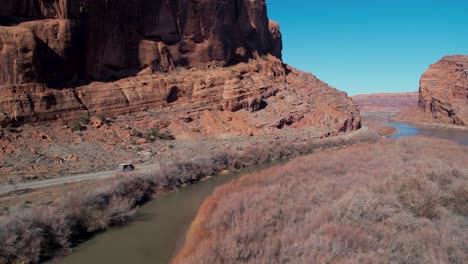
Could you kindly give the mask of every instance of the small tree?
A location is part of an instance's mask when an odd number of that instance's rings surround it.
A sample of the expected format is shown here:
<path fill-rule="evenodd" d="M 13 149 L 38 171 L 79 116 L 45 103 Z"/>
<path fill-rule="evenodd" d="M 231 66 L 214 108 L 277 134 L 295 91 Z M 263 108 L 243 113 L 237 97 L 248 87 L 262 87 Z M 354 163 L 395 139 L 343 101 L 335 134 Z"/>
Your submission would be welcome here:
<path fill-rule="evenodd" d="M 81 131 L 86 129 L 86 127 L 82 125 L 82 124 L 79 120 L 75 120 L 73 121 L 68 125 L 71 129 L 73 131 Z"/>

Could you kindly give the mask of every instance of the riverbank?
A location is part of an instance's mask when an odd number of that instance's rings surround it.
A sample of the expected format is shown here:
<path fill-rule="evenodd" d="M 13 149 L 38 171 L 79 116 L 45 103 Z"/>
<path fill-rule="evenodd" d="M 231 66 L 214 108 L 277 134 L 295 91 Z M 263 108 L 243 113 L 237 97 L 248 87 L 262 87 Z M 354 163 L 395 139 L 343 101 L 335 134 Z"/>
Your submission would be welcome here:
<path fill-rule="evenodd" d="M 451 124 L 434 122 L 426 121 L 427 122 L 421 121 L 407 120 L 396 118 L 395 118 L 390 121 L 392 121 L 402 123 L 404 123 L 420 127 L 435 128 L 453 129 L 456 130 L 467 131 L 468 133 L 468 126 L 463 126 Z"/>
<path fill-rule="evenodd" d="M 396 128 L 394 126 L 388 125 L 384 125 L 386 126 L 372 126 L 372 129 L 376 130 L 381 136 L 386 137 L 394 135 L 398 132 Z"/>
<path fill-rule="evenodd" d="M 354 146 L 340 150 L 328 150 L 295 159 L 287 164 L 257 173 L 246 175 L 218 189 L 203 204 L 187 235 L 184 246 L 173 263 L 228 263 L 299 262 L 352 261 L 370 263 L 388 262 L 462 263 L 468 256 L 463 246 L 464 226 L 467 216 L 468 176 L 467 172 L 468 148 L 449 141 L 423 137 L 413 137 L 389 141 L 381 141 L 375 144 Z"/>
<path fill-rule="evenodd" d="M 268 134 L 242 135 L 223 135 L 218 137 L 210 136 L 200 138 L 169 140 L 158 140 L 137 145 L 129 144 L 125 145 L 125 151 L 116 146 L 110 148 L 103 153 L 102 144 L 113 140 L 114 134 L 103 140 L 106 134 L 98 136 L 96 143 L 89 138 L 97 133 L 91 129 L 84 131 L 91 134 L 83 134 L 87 142 L 82 142 L 78 144 L 70 143 L 74 148 L 79 147 L 79 150 L 69 149 L 87 157 L 86 159 L 80 158 L 76 161 L 66 161 L 58 167 L 79 166 L 83 172 L 89 172 L 86 174 L 67 176 L 67 174 L 57 175 L 52 167 L 50 174 L 44 175 L 34 173 L 30 174 L 25 170 L 26 177 L 13 174 L 6 177 L 0 177 L 0 191 L 19 190 L 0 195 L 0 215 L 8 212 L 11 208 L 40 206 L 44 204 L 57 204 L 62 198 L 61 194 L 66 192 L 67 186 L 74 186 L 76 191 L 86 193 L 95 188 L 89 188 L 83 179 L 95 181 L 96 186 L 107 178 L 112 181 L 115 175 L 117 160 L 133 162 L 139 171 L 157 170 L 168 164 L 189 161 L 194 157 L 206 156 L 215 153 L 236 152 L 256 146 L 270 146 L 275 145 L 279 142 L 301 142 L 313 140 L 318 140 L 336 135 L 331 129 L 310 127 L 274 129 Z M 43 157 L 36 161 L 29 161 L 30 152 L 23 161 L 15 163 L 22 167 L 35 168 L 44 161 L 45 156 L 41 153 L 37 154 Z M 105 159 L 105 163 L 114 165 L 96 170 L 96 164 Z M 57 141 L 47 148 L 52 152 L 57 149 Z M 9 158 L 18 159 L 23 154 L 16 154 Z M 0 165 L 8 168 L 8 159 Z M 127 122 L 116 122 L 116 126 Z M 81 148 L 81 144 L 88 146 Z M 90 153 L 92 149 L 97 151 Z M 44 188 L 37 187 L 51 186 Z"/>
<path fill-rule="evenodd" d="M 97 234 L 93 238 L 74 247 L 72 254 L 51 262 L 59 264 L 103 263 L 126 264 L 168 263 L 176 254 L 182 243 L 189 226 L 195 217 L 201 205 L 209 195 L 213 193 L 214 189 L 240 177 L 243 175 L 260 171 L 282 164 L 288 160 L 282 160 L 256 166 L 252 166 L 239 170 L 221 173 L 215 177 L 210 177 L 195 184 L 188 185 L 178 191 L 170 192 L 159 196 L 137 209 L 124 225 L 115 226 Z"/>
<path fill-rule="evenodd" d="M 387 138 L 399 138 L 403 137 L 420 135 L 428 137 L 443 139 L 452 141 L 462 145 L 468 145 L 468 134 L 466 130 L 460 129 L 456 129 L 444 127 L 417 126 L 406 123 L 400 123 L 395 122 L 387 124 L 397 129 L 397 133 L 393 135 L 387 136 Z"/>
<path fill-rule="evenodd" d="M 265 145 L 255 145 L 241 149 L 214 153 L 208 156 L 171 163 L 160 168 L 124 177 L 101 189 L 86 194 L 76 193 L 56 204 L 37 207 L 10 212 L 0 218 L 0 228 L 3 232 L 0 241 L 3 246 L 0 250 L 0 261 L 7 262 L 23 261 L 28 262 L 38 262 L 43 261 L 59 254 L 66 254 L 70 249 L 70 245 L 74 245 L 95 232 L 105 229 L 109 226 L 124 222 L 131 214 L 135 208 L 151 199 L 153 194 L 167 192 L 198 181 L 206 177 L 213 176 L 224 170 L 234 170 L 254 165 L 296 156 L 327 148 L 338 147 L 363 142 L 379 140 L 380 136 L 367 128 L 336 137 L 310 140 L 287 140 Z"/>

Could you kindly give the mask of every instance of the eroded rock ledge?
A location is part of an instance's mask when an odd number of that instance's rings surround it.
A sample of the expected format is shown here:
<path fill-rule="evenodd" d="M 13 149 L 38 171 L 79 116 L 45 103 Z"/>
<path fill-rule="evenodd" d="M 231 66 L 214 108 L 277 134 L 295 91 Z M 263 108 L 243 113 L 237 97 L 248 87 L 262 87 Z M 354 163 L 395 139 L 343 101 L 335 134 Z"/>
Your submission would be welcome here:
<path fill-rule="evenodd" d="M 264 127 L 303 126 L 307 125 L 335 127 L 337 131 L 353 130 L 360 127 L 359 111 L 356 106 L 346 94 L 328 86 L 311 74 L 285 67 L 279 59 L 270 56 L 226 68 L 183 69 L 171 74 L 158 73 L 127 78 L 108 83 L 97 82 L 75 88 L 60 89 L 60 90 L 48 88 L 43 84 L 25 84 L 2 86 L 0 96 L 0 121 L 3 125 L 60 119 L 69 120 L 88 112 L 107 115 L 115 115 L 136 112 L 153 108 L 161 108 L 170 111 L 172 107 L 182 108 L 187 113 L 212 109 L 217 110 L 221 109 L 234 112 L 242 109 L 252 112 L 259 112 L 255 117 L 260 123 L 256 126 Z"/>
<path fill-rule="evenodd" d="M 264 0 L 200 0 L 137 0 L 133 1 L 113 0 L 106 1 L 74 0 L 0 0 L 0 125 L 15 125 L 31 122 L 54 120 L 70 120 L 88 112 L 112 116 L 156 108 L 177 115 L 188 115 L 193 112 L 214 109 L 232 111 L 246 110 L 257 113 L 245 118 L 257 128 L 275 128 L 307 126 L 328 127 L 340 132 L 360 128 L 359 112 L 353 102 L 345 94 L 330 87 L 311 74 L 304 73 L 283 64 L 281 60 L 282 39 L 278 24 L 268 19 Z M 174 108 L 180 109 L 175 114 Z"/>
<path fill-rule="evenodd" d="M 256 55 L 271 54 L 281 59 L 282 42 L 278 24 L 268 19 L 265 0 L 204 0 L 200 1 L 186 0 L 107 0 L 0 0 L 0 81 L 0 85 L 31 83 L 37 82 L 60 87 L 66 84 L 75 84 L 82 80 L 108 81 L 136 75 L 140 72 L 166 72 L 174 70 L 176 66 L 195 67 L 213 64 L 224 66 L 246 61 Z"/>
<path fill-rule="evenodd" d="M 453 56 L 447 56 L 431 66 L 422 76 L 420 81 L 419 98 L 419 105 L 422 110 L 436 120 L 442 122 L 466 126 L 468 125 L 468 56 L 462 55 L 457 55 Z"/>

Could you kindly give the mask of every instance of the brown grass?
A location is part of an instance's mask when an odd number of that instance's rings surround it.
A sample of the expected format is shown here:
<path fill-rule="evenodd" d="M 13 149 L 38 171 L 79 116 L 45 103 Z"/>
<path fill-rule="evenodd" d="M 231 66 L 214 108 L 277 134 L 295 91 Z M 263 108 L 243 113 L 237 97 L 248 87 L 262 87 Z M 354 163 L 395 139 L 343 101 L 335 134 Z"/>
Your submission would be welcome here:
<path fill-rule="evenodd" d="M 360 142 L 374 141 L 380 138 L 375 132 L 364 130 L 334 138 L 328 138 L 321 140 L 312 140 L 308 142 L 296 142 L 284 141 L 268 145 L 257 145 L 237 151 L 231 151 L 212 153 L 206 156 L 172 163 L 157 169 L 127 176 L 120 176 L 116 182 L 105 187 L 85 193 L 74 191 L 56 204 L 45 206 L 12 210 L 0 218 L 0 263 L 35 263 L 49 259 L 58 254 L 64 254 L 70 251 L 70 247 L 97 231 L 103 230 L 112 225 L 123 222 L 130 216 L 135 208 L 150 199 L 153 194 L 159 191 L 167 191 L 188 184 L 196 182 L 208 176 L 212 176 L 226 169 L 238 169 L 248 166 L 309 153 L 321 148 L 328 148 L 344 146 Z"/>
<path fill-rule="evenodd" d="M 386 141 L 373 144 L 356 146 L 340 150 L 329 150 L 296 159 L 284 165 L 259 173 L 245 176 L 234 182 L 218 188 L 202 207 L 187 236 L 185 243 L 174 263 L 468 263 L 468 257 L 468 155 L 468 148 L 451 142 L 420 137 L 414 137 L 391 141 Z"/>

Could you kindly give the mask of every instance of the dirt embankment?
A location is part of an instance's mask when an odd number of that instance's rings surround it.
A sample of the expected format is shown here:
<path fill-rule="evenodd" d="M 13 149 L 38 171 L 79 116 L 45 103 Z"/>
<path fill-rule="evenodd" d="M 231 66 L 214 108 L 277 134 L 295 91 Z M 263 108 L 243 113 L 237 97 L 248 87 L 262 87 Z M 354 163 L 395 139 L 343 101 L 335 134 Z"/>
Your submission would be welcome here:
<path fill-rule="evenodd" d="M 340 262 L 378 263 L 383 262 L 406 263 L 463 263 L 468 257 L 464 244 L 467 234 L 465 226 L 468 215 L 468 173 L 466 165 L 468 160 L 468 148 L 451 142 L 421 137 L 414 137 L 391 141 L 382 141 L 376 144 L 355 146 L 337 151 L 329 150 L 296 159 L 284 165 L 258 173 L 244 176 L 238 180 L 217 189 L 201 208 L 188 233 L 184 246 L 173 263 L 258 263 L 311 262 L 315 263 Z"/>
<path fill-rule="evenodd" d="M 380 135 L 385 137 L 388 136 L 392 135 L 397 133 L 397 129 L 395 127 L 391 126 L 376 126 L 372 128 L 375 129 Z"/>

